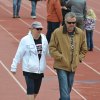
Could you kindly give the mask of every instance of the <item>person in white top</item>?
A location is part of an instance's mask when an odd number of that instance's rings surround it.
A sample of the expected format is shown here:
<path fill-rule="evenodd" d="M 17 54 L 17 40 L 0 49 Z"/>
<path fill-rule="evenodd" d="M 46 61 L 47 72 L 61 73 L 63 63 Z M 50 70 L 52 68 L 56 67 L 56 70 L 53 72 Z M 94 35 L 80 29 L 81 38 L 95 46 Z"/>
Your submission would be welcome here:
<path fill-rule="evenodd" d="M 14 75 L 16 73 L 18 64 L 19 64 L 21 60 L 22 62 L 22 68 L 23 74 L 25 78 L 27 87 L 27 94 L 28 100 L 35 100 L 36 97 L 40 89 L 41 84 L 42 80 L 42 79 L 44 76 L 44 71 L 46 67 L 46 55 L 49 55 L 48 42 L 45 35 L 41 33 L 41 32 L 43 28 L 42 24 L 40 22 L 34 21 L 36 22 L 33 22 L 29 31 L 28 35 L 24 36 L 21 40 L 18 47 L 17 51 L 14 58 L 13 57 L 13 61 L 11 65 L 11 71 Z"/>

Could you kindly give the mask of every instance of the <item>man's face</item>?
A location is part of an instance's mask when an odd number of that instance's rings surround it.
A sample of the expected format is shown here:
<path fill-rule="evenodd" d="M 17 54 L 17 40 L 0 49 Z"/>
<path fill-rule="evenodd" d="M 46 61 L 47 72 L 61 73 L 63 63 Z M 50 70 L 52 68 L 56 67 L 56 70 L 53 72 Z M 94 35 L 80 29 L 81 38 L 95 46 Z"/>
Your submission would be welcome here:
<path fill-rule="evenodd" d="M 76 18 L 74 17 L 72 18 L 68 17 L 65 21 L 65 22 L 67 29 L 68 32 L 72 32 L 76 26 Z"/>

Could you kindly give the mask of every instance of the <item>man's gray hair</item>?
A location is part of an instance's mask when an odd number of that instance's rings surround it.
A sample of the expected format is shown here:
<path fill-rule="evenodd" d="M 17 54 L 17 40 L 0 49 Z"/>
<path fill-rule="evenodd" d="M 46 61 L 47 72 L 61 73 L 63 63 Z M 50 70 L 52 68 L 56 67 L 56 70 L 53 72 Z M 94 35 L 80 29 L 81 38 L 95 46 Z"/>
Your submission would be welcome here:
<path fill-rule="evenodd" d="M 65 16 L 65 20 L 66 22 L 67 18 L 76 18 L 76 14 L 74 12 L 70 12 L 66 14 Z"/>

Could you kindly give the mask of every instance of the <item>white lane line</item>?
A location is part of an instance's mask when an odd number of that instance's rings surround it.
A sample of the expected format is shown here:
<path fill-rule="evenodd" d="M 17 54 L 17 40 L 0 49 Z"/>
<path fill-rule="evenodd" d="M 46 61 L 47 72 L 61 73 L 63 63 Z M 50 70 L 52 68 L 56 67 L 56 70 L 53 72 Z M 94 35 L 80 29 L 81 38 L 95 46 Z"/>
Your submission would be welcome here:
<path fill-rule="evenodd" d="M 12 38 L 18 42 L 20 41 L 16 38 L 8 31 L 1 25 L 0 26 L 1 28 L 9 34 Z"/>
<path fill-rule="evenodd" d="M 84 96 L 80 94 L 77 90 L 72 87 L 73 91 L 75 91 L 83 100 L 87 100 Z"/>
<path fill-rule="evenodd" d="M 100 32 L 96 30 L 93 31 L 100 35 Z"/>
<path fill-rule="evenodd" d="M 95 49 L 99 51 L 100 51 L 100 47 L 99 49 L 97 46 L 94 46 Z"/>
<path fill-rule="evenodd" d="M 3 7 L 5 6 L 0 5 L 0 7 L 10 14 L 12 15 L 12 12 L 5 8 Z"/>
<path fill-rule="evenodd" d="M 58 74 L 53 70 L 51 69 L 53 68 L 49 68 L 51 67 L 47 65 L 47 67 L 50 71 L 56 75 Z"/>
<path fill-rule="evenodd" d="M 7 66 L 5 66 L 3 62 L 0 60 L 0 63 L 3 67 L 9 74 L 19 86 L 26 94 L 26 91 L 19 81 L 18 81 L 12 73 L 8 70 Z"/>
<path fill-rule="evenodd" d="M 99 72 L 87 64 L 83 61 L 82 63 L 89 68 L 99 75 L 100 75 L 100 72 Z"/>

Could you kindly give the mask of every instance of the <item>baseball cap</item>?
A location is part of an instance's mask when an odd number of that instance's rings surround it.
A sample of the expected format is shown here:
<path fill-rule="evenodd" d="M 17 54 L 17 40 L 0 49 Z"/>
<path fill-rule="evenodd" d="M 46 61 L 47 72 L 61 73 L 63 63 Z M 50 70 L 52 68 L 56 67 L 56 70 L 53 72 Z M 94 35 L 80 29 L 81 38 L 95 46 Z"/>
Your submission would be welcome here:
<path fill-rule="evenodd" d="M 31 28 L 43 28 L 42 24 L 40 22 L 36 21 L 31 24 Z"/>

